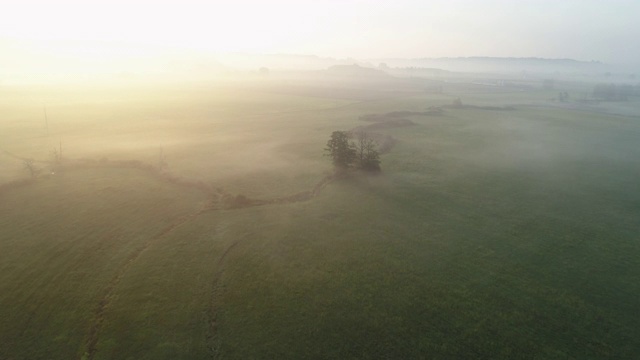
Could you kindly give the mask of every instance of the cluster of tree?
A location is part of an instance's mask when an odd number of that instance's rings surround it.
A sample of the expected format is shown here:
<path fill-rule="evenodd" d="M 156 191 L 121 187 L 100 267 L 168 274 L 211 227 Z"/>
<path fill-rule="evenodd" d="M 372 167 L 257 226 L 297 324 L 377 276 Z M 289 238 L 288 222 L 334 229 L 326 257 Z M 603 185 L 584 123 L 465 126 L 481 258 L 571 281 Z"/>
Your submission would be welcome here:
<path fill-rule="evenodd" d="M 623 101 L 627 100 L 629 96 L 633 96 L 637 93 L 637 89 L 634 86 L 626 84 L 610 84 L 600 83 L 595 85 L 593 92 L 593 97 L 599 99 L 607 101 Z"/>
<path fill-rule="evenodd" d="M 325 150 L 327 156 L 331 157 L 333 164 L 337 171 L 344 171 L 350 168 L 355 168 L 371 172 L 376 172 L 380 171 L 380 161 L 376 143 L 366 131 L 360 131 L 355 134 L 355 141 L 351 141 L 351 133 L 344 131 L 334 131 L 328 141 Z"/>
<path fill-rule="evenodd" d="M 569 98 L 569 96 L 568 92 L 564 91 L 563 93 L 562 91 L 558 93 L 558 98 L 557 96 L 558 101 L 562 102 L 566 102 Z"/>

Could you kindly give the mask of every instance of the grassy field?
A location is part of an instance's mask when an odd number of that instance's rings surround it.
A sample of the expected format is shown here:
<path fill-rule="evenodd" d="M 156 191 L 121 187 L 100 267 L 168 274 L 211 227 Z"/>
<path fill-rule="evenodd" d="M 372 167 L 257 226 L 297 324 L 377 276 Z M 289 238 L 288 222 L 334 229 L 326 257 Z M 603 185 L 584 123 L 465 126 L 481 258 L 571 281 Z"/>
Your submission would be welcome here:
<path fill-rule="evenodd" d="M 0 108 L 0 185 L 0 210 L 0 359 L 7 359 L 581 359 L 633 359 L 640 353 L 640 283 L 640 245 L 638 238 L 640 158 L 638 101 L 602 104 L 597 112 L 580 106 L 564 109 L 549 101 L 557 92 L 538 90 L 512 92 L 491 90 L 459 80 L 445 87 L 445 94 L 427 94 L 419 86 L 380 84 L 375 93 L 359 84 L 314 89 L 306 82 L 304 96 L 295 94 L 301 87 L 270 84 L 227 86 L 184 85 L 169 87 L 123 89 L 2 89 Z M 359 116 L 400 111 L 424 111 L 430 106 L 450 105 L 457 96 L 469 107 L 445 108 L 441 115 L 407 115 L 415 125 L 381 128 L 397 142 L 382 158 L 382 175 L 357 175 L 333 181 L 311 200 L 234 209 L 213 206 L 222 194 L 243 195 L 253 199 L 274 199 L 312 189 L 332 168 L 321 152 L 331 132 L 362 126 Z M 62 142 L 64 161 L 85 164 L 50 173 L 51 151 Z M 132 160 L 156 166 L 163 157 L 176 180 L 143 166 L 122 167 L 118 161 Z M 19 158 L 34 158 L 42 176 L 30 181 L 9 183 L 29 176 Z M 512 110 L 487 110 L 480 106 L 514 106 Z"/>

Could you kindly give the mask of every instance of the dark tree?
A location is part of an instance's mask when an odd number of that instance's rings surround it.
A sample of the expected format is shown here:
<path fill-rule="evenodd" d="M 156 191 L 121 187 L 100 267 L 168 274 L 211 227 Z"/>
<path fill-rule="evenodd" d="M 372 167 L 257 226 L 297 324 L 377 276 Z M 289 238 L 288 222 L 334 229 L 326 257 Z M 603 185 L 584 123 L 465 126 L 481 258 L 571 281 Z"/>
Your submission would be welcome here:
<path fill-rule="evenodd" d="M 359 131 L 356 135 L 355 149 L 359 168 L 366 171 L 376 172 L 380 170 L 379 152 L 377 150 L 377 143 L 371 138 L 367 132 L 363 131 Z"/>
<path fill-rule="evenodd" d="M 345 170 L 351 166 L 356 158 L 356 151 L 352 144 L 349 143 L 349 136 L 347 132 L 343 131 L 334 131 L 327 143 L 327 147 L 325 149 L 326 155 L 331 157 L 334 167 L 339 170 Z"/>

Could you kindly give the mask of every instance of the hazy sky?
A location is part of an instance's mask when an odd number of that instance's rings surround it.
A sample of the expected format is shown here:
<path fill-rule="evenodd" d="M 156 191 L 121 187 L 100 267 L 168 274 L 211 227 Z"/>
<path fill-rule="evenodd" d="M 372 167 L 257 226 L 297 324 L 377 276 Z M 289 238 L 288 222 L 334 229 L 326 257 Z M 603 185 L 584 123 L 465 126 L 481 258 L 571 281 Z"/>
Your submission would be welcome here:
<path fill-rule="evenodd" d="M 178 51 L 185 49 L 216 53 L 222 52 L 279 53 L 311 54 L 343 58 L 491 56 L 570 58 L 618 63 L 640 63 L 640 21 L 640 1 L 636 0 L 486 0 L 414 0 L 374 1 L 356 0 L 196 1 L 158 0 L 60 1 L 11 0 L 3 2 L 0 13 L 0 66 L 14 65 L 23 61 L 16 53 L 27 52 L 33 56 L 43 52 L 58 55 L 61 64 L 67 59 L 84 59 L 87 71 L 91 71 L 92 61 L 119 61 L 153 55 L 168 48 Z"/>

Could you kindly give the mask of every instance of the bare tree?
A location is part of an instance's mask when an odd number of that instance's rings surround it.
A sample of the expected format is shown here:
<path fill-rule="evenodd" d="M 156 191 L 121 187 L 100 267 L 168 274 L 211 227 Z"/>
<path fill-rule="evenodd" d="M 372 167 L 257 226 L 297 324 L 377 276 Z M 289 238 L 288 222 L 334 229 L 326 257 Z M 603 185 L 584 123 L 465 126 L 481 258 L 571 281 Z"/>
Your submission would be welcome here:
<path fill-rule="evenodd" d="M 34 178 L 36 177 L 39 172 L 39 170 L 35 165 L 35 161 L 32 159 L 24 159 L 23 162 L 24 168 L 29 172 L 31 177 Z"/>
<path fill-rule="evenodd" d="M 361 130 L 356 133 L 356 142 L 353 144 L 356 150 L 356 157 L 358 161 L 359 168 L 368 171 L 380 171 L 380 166 L 379 153 L 377 150 L 377 142 L 366 132 Z"/>
<path fill-rule="evenodd" d="M 361 130 L 356 133 L 356 142 L 353 144 L 356 150 L 356 156 L 360 165 L 364 160 L 367 149 L 367 147 L 371 141 L 371 140 L 367 132 Z"/>

